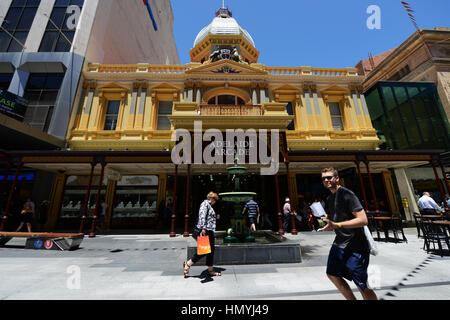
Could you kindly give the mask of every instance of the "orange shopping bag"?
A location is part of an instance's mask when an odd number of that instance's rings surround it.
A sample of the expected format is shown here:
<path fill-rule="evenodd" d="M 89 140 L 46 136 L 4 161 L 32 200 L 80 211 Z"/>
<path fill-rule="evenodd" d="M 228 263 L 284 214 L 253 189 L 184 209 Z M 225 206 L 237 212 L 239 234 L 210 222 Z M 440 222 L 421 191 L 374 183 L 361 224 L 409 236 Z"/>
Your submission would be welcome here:
<path fill-rule="evenodd" d="M 203 255 L 211 253 L 211 249 L 210 245 L 209 236 L 199 236 L 197 239 L 197 254 L 199 255 Z"/>

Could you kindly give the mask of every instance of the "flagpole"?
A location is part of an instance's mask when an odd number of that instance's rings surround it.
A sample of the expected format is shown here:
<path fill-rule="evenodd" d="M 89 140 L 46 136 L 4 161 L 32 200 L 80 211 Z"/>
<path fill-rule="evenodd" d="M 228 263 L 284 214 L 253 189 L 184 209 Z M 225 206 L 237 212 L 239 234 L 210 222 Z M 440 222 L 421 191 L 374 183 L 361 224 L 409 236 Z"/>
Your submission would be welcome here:
<path fill-rule="evenodd" d="M 433 59 L 433 54 L 432 56 L 431 50 L 428 44 L 426 42 L 423 33 L 418 26 L 414 16 L 412 13 L 415 12 L 411 7 L 410 4 L 404 1 L 401 1 L 401 2 L 407 13 L 412 23 L 416 29 L 419 35 L 419 38 L 422 40 L 425 45 L 427 51 L 431 60 Z"/>

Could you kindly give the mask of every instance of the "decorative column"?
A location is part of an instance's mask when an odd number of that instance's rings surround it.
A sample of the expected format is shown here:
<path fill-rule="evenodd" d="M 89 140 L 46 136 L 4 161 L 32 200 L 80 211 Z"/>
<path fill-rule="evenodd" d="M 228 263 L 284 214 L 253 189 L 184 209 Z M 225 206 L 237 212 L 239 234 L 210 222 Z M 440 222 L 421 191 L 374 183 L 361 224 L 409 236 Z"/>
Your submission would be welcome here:
<path fill-rule="evenodd" d="M 117 184 L 117 180 L 114 180 L 108 179 L 106 189 L 106 193 L 105 200 L 108 207 L 104 218 L 104 225 L 105 229 L 110 229 L 112 221 L 112 217 L 114 212 L 114 200 Z"/>
<path fill-rule="evenodd" d="M 260 91 L 260 97 L 261 105 L 262 105 L 267 102 L 269 102 L 266 96 L 265 88 L 262 88 L 261 86 Z"/>
<path fill-rule="evenodd" d="M 187 102 L 193 102 L 193 88 L 191 87 L 187 89 Z"/>
<path fill-rule="evenodd" d="M 95 224 L 97 219 L 99 215 L 100 207 L 100 202 L 101 190 L 104 176 L 104 172 L 106 164 L 103 158 L 101 161 L 100 159 L 101 168 L 101 172 L 99 181 L 97 189 L 96 204 L 96 208 L 93 217 L 91 227 L 91 231 L 88 238 L 92 238 L 96 236 L 95 233 Z"/>
<path fill-rule="evenodd" d="M 87 218 L 88 202 L 89 204 L 90 192 L 94 171 L 94 169 L 97 163 L 96 163 L 94 159 L 91 163 L 91 170 L 88 183 L 87 190 L 85 195 L 85 199 L 83 204 L 81 221 L 80 226 L 79 233 L 84 233 L 84 224 Z"/>
<path fill-rule="evenodd" d="M 283 227 L 282 214 L 280 206 L 280 200 L 279 189 L 278 174 L 276 174 L 275 177 L 276 196 L 277 198 L 277 205 L 278 215 L 277 213 L 278 219 L 279 228 L 278 232 L 280 235 L 284 235 L 285 232 L 284 231 Z"/>
<path fill-rule="evenodd" d="M 0 226 L 0 231 L 3 231 L 6 226 L 7 221 L 9 217 L 9 208 L 11 204 L 12 198 L 17 181 L 19 173 L 23 165 L 23 163 L 20 159 L 20 162 L 19 162 L 16 170 L 14 179 L 10 189 L 9 195 L 7 201 L 2 219 L 2 222 Z"/>
<path fill-rule="evenodd" d="M 172 211 L 171 216 L 171 228 L 170 237 L 174 237 L 176 236 L 175 229 L 175 221 L 176 217 L 175 213 L 176 209 L 176 204 L 177 186 L 178 167 L 178 165 L 175 165 L 175 171 L 174 184 L 173 203 Z"/>
<path fill-rule="evenodd" d="M 357 165 L 357 170 L 360 182 L 362 192 L 364 201 L 365 207 L 366 212 L 368 212 L 368 204 L 366 192 L 364 184 L 363 179 L 360 168 L 359 161 L 358 159 L 356 162 L 355 160 L 356 167 Z"/>
<path fill-rule="evenodd" d="M 371 188 L 372 196 L 374 201 L 375 211 L 377 213 L 379 213 L 379 208 L 377 200 L 375 191 L 373 182 L 372 177 L 369 166 L 369 161 L 366 160 L 365 163 L 366 166 L 369 179 L 370 186 Z"/>
<path fill-rule="evenodd" d="M 439 187 L 439 190 L 441 194 L 441 199 L 442 197 L 446 210 L 447 208 L 447 207 L 445 199 L 445 194 L 439 177 L 435 166 L 435 162 L 433 158 L 430 162 L 431 164 L 435 175 L 436 181 Z M 445 172 L 444 175 L 445 177 Z"/>
<path fill-rule="evenodd" d="M 290 206 L 291 212 L 290 210 L 291 218 L 292 229 L 291 234 L 293 235 L 297 235 L 298 233 L 296 229 L 295 222 L 295 215 L 292 214 L 294 210 L 293 205 L 294 207 L 294 202 L 292 190 L 290 175 L 289 168 L 289 162 L 285 162 L 287 174 L 288 191 L 291 204 Z"/>
<path fill-rule="evenodd" d="M 415 196 L 413 187 L 412 189 L 412 184 L 406 173 L 405 168 L 398 169 L 394 169 L 396 179 L 400 194 L 402 198 L 407 200 L 407 204 L 402 201 L 407 221 L 414 221 L 413 214 L 415 213 L 419 213 L 419 210 L 416 197 Z"/>
<path fill-rule="evenodd" d="M 202 104 L 201 103 L 201 89 L 202 88 L 198 87 L 196 89 L 196 103 Z"/>
<path fill-rule="evenodd" d="M 187 166 L 187 174 L 186 193 L 186 199 L 185 204 L 186 202 L 185 211 L 185 217 L 184 215 L 185 221 L 184 232 L 183 237 L 189 237 L 188 223 L 189 219 L 189 195 L 190 175 L 190 169 L 191 165 L 189 163 Z"/>
<path fill-rule="evenodd" d="M 257 93 L 256 88 L 253 88 L 252 91 L 252 103 L 253 105 L 257 105 Z"/>
<path fill-rule="evenodd" d="M 450 194 L 450 189 L 449 182 L 446 176 L 445 169 L 441 159 L 438 160 L 441 169 L 444 180 L 446 185 L 447 193 Z M 444 204 L 447 211 L 449 209 L 447 203 L 444 198 Z"/>

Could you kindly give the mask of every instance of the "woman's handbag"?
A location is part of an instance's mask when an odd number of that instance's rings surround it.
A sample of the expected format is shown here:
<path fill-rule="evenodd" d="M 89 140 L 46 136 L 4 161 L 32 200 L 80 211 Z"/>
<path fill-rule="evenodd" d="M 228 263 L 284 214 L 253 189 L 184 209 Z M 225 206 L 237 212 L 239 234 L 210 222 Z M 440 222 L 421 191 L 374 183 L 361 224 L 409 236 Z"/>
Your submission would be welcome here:
<path fill-rule="evenodd" d="M 211 253 L 211 248 L 209 238 L 209 236 L 199 236 L 197 239 L 197 254 L 199 255 L 203 255 Z"/>
<path fill-rule="evenodd" d="M 364 232 L 367 239 L 370 251 L 370 254 L 374 256 L 377 256 L 379 252 L 378 253 L 378 248 L 374 240 L 368 227 L 366 226 L 364 226 Z"/>

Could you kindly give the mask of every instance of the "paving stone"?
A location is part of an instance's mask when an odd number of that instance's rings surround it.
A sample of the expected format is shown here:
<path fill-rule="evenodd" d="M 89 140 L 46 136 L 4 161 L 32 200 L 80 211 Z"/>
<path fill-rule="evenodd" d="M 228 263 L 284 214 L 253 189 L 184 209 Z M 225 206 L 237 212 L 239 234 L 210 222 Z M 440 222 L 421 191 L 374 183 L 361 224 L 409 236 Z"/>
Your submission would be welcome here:
<path fill-rule="evenodd" d="M 188 280 L 183 277 L 182 262 L 186 260 L 187 239 L 180 236 L 174 238 L 158 235 L 111 235 L 85 238 L 79 250 L 67 252 L 32 250 L 23 250 L 24 241 L 12 241 L 10 246 L 0 249 L 0 262 L 2 269 L 0 276 L 0 299 L 65 300 L 97 299 L 104 300 L 160 299 L 167 300 L 183 300 L 186 292 L 190 292 L 189 299 L 207 300 L 216 299 L 232 299 L 245 300 L 249 299 L 294 300 L 344 300 L 340 294 L 328 279 L 325 273 L 329 250 L 334 238 L 334 233 L 300 232 L 298 236 L 286 235 L 288 239 L 299 242 L 301 246 L 302 263 L 259 265 L 240 265 L 214 266 L 222 272 L 222 277 L 206 278 L 206 266 L 192 266 Z M 409 243 L 378 243 L 380 254 L 370 258 L 369 283 L 376 283 L 375 291 L 380 299 L 389 300 L 450 299 L 450 273 L 448 269 L 450 258 L 427 254 L 423 249 L 423 240 L 417 238 L 415 227 L 404 230 Z M 75 275 L 74 270 L 79 270 L 80 288 L 74 288 L 70 285 Z M 355 284 L 349 283 L 356 297 L 361 298 Z"/>

